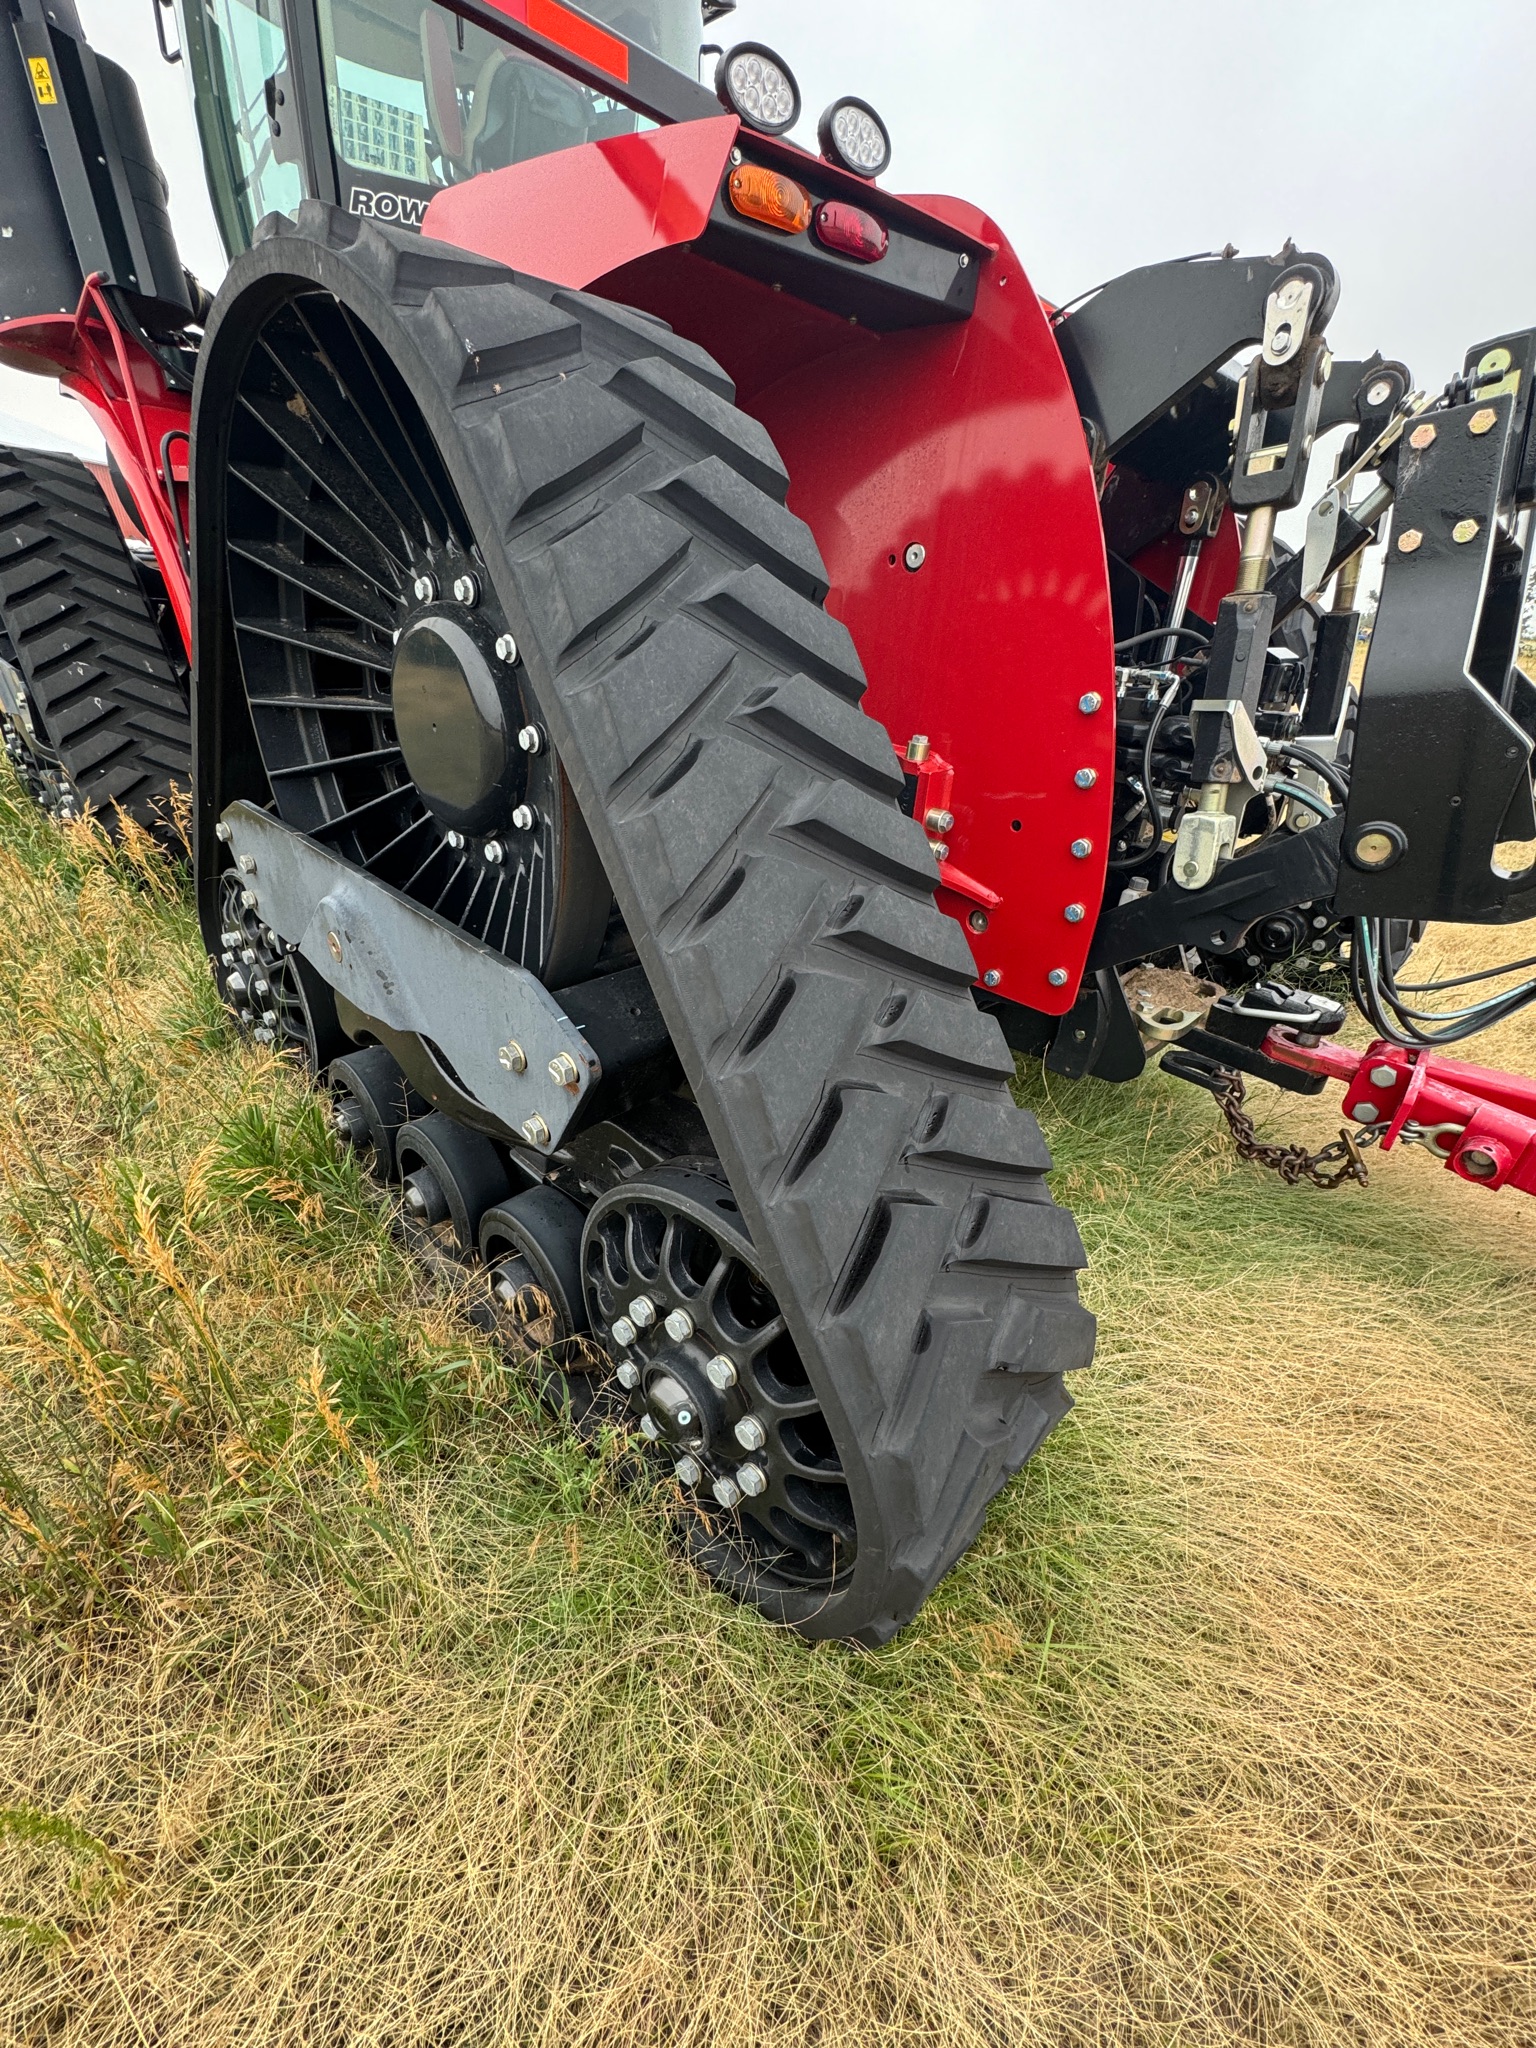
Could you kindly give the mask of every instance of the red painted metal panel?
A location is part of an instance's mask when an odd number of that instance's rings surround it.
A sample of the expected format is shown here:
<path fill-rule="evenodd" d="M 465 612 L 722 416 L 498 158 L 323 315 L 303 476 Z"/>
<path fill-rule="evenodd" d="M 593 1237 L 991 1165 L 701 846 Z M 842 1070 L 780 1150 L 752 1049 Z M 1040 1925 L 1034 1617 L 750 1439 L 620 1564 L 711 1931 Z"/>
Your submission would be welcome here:
<path fill-rule="evenodd" d="M 1214 621 L 1221 602 L 1235 587 L 1241 548 L 1240 537 L 1234 512 L 1227 506 L 1216 531 L 1203 546 L 1190 591 L 1188 610 L 1199 618 Z M 1176 531 L 1163 536 L 1136 555 L 1128 565 L 1166 592 L 1172 590 L 1185 544 Z"/>
<path fill-rule="evenodd" d="M 620 81 L 629 81 L 629 52 L 627 44 L 554 0 L 485 0 L 490 7 Z"/>
<path fill-rule="evenodd" d="M 582 145 L 478 176 L 435 194 L 424 215 L 423 232 L 552 282 L 579 288 L 641 256 L 693 239 L 703 232 L 740 126 L 733 114 Z"/>
<path fill-rule="evenodd" d="M 37 374 L 55 377 L 84 407 L 99 429 L 128 486 L 133 513 L 152 544 L 181 637 L 190 657 L 192 629 L 189 577 L 176 530 L 177 519 L 187 531 L 190 395 L 169 387 L 160 364 L 132 334 L 121 328 L 95 276 L 87 279 L 77 312 L 0 323 L 0 362 Z"/>
<path fill-rule="evenodd" d="M 920 732 L 953 771 L 949 870 L 940 902 L 965 925 L 981 975 L 1003 994 L 1053 1014 L 1067 1010 L 1076 994 L 1105 880 L 1114 759 L 1112 630 L 1102 525 L 1077 408 L 1043 309 L 1002 232 L 973 206 L 940 197 L 894 202 L 904 219 L 927 218 L 990 249 L 970 321 L 878 335 L 701 257 L 687 246 L 702 232 L 737 130 L 730 116 L 587 146 L 472 180 L 433 199 L 425 230 L 533 273 L 654 311 L 714 353 L 737 382 L 740 402 L 774 434 L 792 476 L 791 503 L 815 531 L 831 576 L 830 609 L 850 626 L 871 681 L 866 703 L 900 744 Z M 919 571 L 904 566 L 914 542 L 925 550 Z"/>

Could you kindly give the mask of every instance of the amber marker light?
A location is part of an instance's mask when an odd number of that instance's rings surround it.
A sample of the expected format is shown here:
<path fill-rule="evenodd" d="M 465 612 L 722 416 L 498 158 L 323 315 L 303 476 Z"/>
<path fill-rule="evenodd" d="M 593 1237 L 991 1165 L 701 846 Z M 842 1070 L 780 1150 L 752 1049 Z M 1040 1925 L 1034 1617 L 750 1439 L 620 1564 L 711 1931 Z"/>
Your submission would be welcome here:
<path fill-rule="evenodd" d="M 808 192 L 791 178 L 762 166 L 743 165 L 732 171 L 728 187 L 730 202 L 736 212 L 746 218 L 787 234 L 802 234 L 809 228 L 812 217 L 812 201 Z"/>
<path fill-rule="evenodd" d="M 885 256 L 889 245 L 889 234 L 882 222 L 865 210 L 841 201 L 826 201 L 815 211 L 815 237 L 824 247 L 852 260 L 865 264 L 877 262 Z"/>

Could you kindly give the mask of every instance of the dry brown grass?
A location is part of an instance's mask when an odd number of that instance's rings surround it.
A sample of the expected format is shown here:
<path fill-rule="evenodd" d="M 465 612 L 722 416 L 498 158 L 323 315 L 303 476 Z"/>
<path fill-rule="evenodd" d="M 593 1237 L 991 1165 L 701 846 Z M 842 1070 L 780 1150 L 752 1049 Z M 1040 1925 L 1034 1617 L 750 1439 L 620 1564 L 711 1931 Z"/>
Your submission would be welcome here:
<path fill-rule="evenodd" d="M 879 1655 L 801 1646 L 709 1596 L 669 1549 L 664 1502 L 567 1447 L 400 1259 L 293 1078 L 227 1042 L 212 1008 L 181 899 L 10 811 L 0 818 L 0 1080 L 7 1102 L 0 1213 L 0 1502 L 9 1519 L 0 1627 L 0 2039 L 55 2048 L 405 2048 L 850 2043 L 1418 2048 L 1536 2041 L 1532 1676 L 1536 1643 L 1533 1212 L 1512 1196 L 1485 1199 L 1416 1155 L 1383 1161 L 1368 1192 L 1289 1192 L 1232 1163 L 1203 1098 L 1168 1083 L 1036 1091 L 1092 1248 L 1104 1348 L 1075 1415 L 995 1510 L 980 1544 L 903 1639 Z M 1536 1028 L 1514 1024 L 1479 1054 L 1531 1064 Z M 1275 1128 L 1327 1130 L 1325 1110 L 1265 1102 Z M 1435 943 L 1488 958 L 1486 933 Z"/>

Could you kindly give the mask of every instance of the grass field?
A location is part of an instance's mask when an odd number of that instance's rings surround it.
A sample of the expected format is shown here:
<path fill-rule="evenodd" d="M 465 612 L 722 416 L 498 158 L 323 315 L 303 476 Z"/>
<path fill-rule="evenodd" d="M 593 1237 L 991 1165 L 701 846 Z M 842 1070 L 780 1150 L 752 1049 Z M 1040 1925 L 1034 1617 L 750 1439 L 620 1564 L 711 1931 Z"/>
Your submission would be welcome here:
<path fill-rule="evenodd" d="M 887 2044 L 1528 2048 L 1536 2038 L 1536 1208 L 1466 1188 L 1416 1153 L 1381 1161 L 1368 1191 L 1293 1192 L 1234 1162 L 1206 1098 L 1153 1074 L 1132 1090 L 1027 1084 L 1058 1151 L 1057 1189 L 1082 1217 L 1103 1344 L 1074 1415 L 995 1508 L 982 1539 L 905 1636 L 879 1654 L 807 1647 L 710 1596 L 671 1549 L 665 1503 L 568 1445 L 402 1254 L 296 1076 L 231 1039 L 211 997 L 181 886 L 149 856 L 137 863 L 32 818 L 3 785 L 0 806 L 0 2041 L 58 2048 L 475 2048 Z M 1328 1110 L 1255 1092 L 1269 1128 L 1328 1136 Z M 1478 1056 L 1536 1062 L 1536 1027 L 1508 1025 Z M 1439 933 L 1430 951 L 1470 960 L 1510 937 Z"/>

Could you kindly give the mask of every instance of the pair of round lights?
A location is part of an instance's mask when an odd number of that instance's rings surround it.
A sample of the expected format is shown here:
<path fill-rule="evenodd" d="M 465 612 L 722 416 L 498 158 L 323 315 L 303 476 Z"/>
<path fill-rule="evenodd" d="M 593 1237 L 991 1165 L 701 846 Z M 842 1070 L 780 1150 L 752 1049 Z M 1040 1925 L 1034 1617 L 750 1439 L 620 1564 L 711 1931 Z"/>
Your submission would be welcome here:
<path fill-rule="evenodd" d="M 716 90 L 723 104 L 735 112 L 745 125 L 761 133 L 780 136 L 792 128 L 800 116 L 802 104 L 799 88 L 788 66 L 773 52 L 760 44 L 742 43 L 724 54 L 716 71 Z M 891 161 L 891 141 L 883 121 L 865 101 L 845 96 L 828 107 L 818 123 L 818 141 L 824 157 L 861 178 L 874 179 L 883 173 Z"/>

